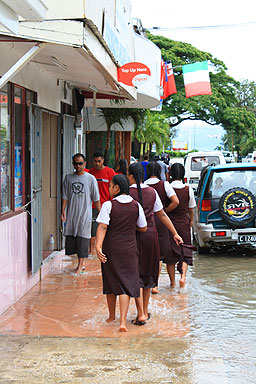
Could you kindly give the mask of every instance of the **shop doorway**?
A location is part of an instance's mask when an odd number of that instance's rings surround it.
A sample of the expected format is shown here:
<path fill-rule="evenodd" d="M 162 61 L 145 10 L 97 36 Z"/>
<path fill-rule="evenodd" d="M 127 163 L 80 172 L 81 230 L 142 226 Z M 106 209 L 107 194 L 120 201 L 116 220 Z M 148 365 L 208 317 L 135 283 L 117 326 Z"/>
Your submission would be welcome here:
<path fill-rule="evenodd" d="M 58 191 L 58 182 L 60 170 L 58 167 L 58 146 L 59 148 L 58 141 L 59 136 L 58 132 L 59 128 L 59 115 L 50 112 L 44 111 L 42 113 L 42 233 L 43 259 L 44 259 L 55 250 L 58 250 L 59 224 L 59 219 L 57 215 L 59 211 L 58 206 L 60 203 L 59 199 L 60 199 Z M 54 242 L 52 245 L 49 241 L 51 234 Z"/>

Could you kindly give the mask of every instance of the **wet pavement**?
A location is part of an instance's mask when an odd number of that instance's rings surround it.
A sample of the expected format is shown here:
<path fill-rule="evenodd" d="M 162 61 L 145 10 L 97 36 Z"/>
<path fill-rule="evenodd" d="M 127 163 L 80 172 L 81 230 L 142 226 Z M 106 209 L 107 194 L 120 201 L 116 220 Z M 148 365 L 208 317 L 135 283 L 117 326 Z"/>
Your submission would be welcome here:
<path fill-rule="evenodd" d="M 189 270 L 186 294 L 182 294 L 169 288 L 169 280 L 164 268 L 160 278 L 160 294 L 151 296 L 150 309 L 152 317 L 144 327 L 137 327 L 129 323 L 136 315 L 135 305 L 132 299 L 128 317 L 128 333 L 122 334 L 118 332 L 119 311 L 117 307 L 117 321 L 112 324 L 106 324 L 107 310 L 106 303 L 102 291 L 100 264 L 95 257 L 87 262 L 87 269 L 84 275 L 75 276 L 73 270 L 77 259 L 65 256 L 57 269 L 34 288 L 0 317 L 0 384 L 21 382 L 25 384 L 36 383 L 163 383 L 203 383 L 215 383 L 246 384 L 255 383 L 256 369 L 256 252 L 248 254 L 210 255 L 195 255 L 195 266 Z"/>

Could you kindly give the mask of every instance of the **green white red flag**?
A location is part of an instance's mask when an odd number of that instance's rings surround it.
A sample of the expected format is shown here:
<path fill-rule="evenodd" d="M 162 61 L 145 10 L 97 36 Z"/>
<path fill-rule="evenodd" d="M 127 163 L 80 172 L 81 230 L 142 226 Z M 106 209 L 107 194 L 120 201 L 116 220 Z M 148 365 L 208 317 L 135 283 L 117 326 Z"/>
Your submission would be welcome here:
<path fill-rule="evenodd" d="M 208 66 L 208 61 L 203 62 L 198 62 L 193 64 L 183 65 L 182 68 L 184 82 L 185 88 L 186 98 L 199 95 L 212 95 Z"/>

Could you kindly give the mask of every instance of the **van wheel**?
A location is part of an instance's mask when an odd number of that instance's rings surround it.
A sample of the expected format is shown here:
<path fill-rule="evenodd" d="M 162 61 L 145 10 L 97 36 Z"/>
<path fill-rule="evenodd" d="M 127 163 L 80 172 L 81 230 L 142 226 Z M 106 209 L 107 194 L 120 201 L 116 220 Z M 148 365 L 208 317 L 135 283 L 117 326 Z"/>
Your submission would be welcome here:
<path fill-rule="evenodd" d="M 198 246 L 198 254 L 209 254 L 210 252 L 210 248 L 206 247 L 202 247 Z"/>

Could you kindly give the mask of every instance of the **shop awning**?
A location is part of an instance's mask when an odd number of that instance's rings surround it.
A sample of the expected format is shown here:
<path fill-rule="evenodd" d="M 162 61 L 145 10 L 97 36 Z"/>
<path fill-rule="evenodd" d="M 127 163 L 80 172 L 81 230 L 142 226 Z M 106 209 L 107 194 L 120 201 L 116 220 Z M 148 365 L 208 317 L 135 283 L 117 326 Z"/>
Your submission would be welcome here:
<path fill-rule="evenodd" d="M 83 91 L 96 92 L 99 94 L 109 95 L 109 97 L 124 98 L 130 100 L 136 100 L 137 96 L 135 88 L 121 85 L 117 80 L 117 67 L 104 48 L 93 34 L 87 31 L 86 41 L 88 45 L 84 44 L 84 27 L 82 22 L 74 21 L 61 21 L 41 22 L 40 25 L 41 29 L 34 31 L 32 27 L 37 23 L 29 23 L 21 24 L 19 38 L 15 37 L 10 34 L 4 33 L 0 38 L 0 44 L 7 44 L 22 58 L 32 48 L 38 43 L 46 43 L 43 49 L 30 59 L 30 63 L 34 63 L 37 67 L 46 72 L 54 78 L 68 82 L 72 87 L 76 87 Z M 32 35 L 38 37 L 32 41 Z M 98 99 L 96 104 L 99 106 Z M 1 73 L 2 77 L 5 74 Z"/>

